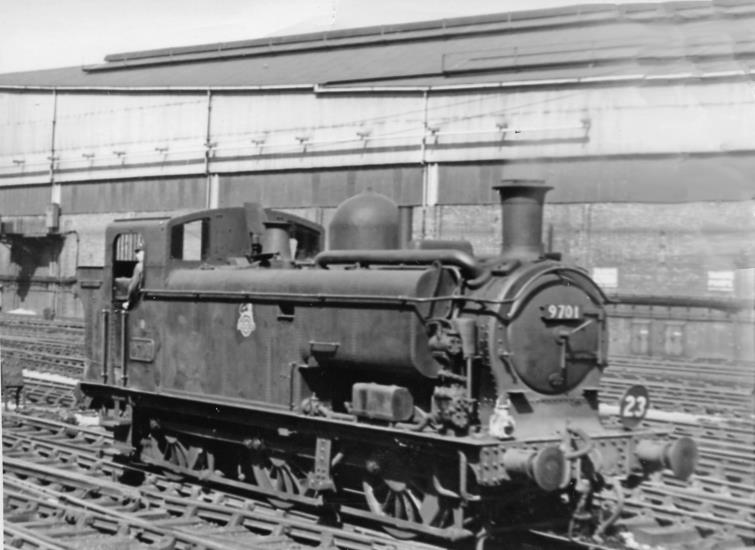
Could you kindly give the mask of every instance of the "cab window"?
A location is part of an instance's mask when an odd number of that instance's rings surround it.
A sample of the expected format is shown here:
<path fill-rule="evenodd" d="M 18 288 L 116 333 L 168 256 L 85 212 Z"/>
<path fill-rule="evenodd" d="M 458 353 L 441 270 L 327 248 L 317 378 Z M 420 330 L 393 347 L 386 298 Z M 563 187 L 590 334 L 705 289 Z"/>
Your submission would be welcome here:
<path fill-rule="evenodd" d="M 209 219 L 206 218 L 192 221 L 179 225 L 173 226 L 171 232 L 171 258 L 186 261 L 203 261 L 207 259 L 209 248 Z"/>

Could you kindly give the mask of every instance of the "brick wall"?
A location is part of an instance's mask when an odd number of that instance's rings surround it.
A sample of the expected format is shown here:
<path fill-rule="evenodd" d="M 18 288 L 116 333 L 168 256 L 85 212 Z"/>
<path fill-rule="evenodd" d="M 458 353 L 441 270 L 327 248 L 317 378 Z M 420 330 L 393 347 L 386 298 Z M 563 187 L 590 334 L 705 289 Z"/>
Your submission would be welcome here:
<path fill-rule="evenodd" d="M 734 289 L 709 290 L 708 271 L 733 272 L 739 267 L 755 266 L 755 206 L 752 201 L 669 204 L 625 204 L 621 203 L 565 204 L 548 204 L 545 209 L 543 241 L 547 243 L 549 236 L 548 226 L 553 226 L 553 250 L 563 252 L 564 258 L 587 268 L 616 268 L 618 286 L 614 290 L 619 292 L 657 295 L 734 296 Z M 474 206 L 435 206 L 424 211 L 425 235 L 429 238 L 459 238 L 471 241 L 478 255 L 496 254 L 501 247 L 500 211 L 497 205 L 478 205 Z M 414 237 L 422 234 L 423 210 L 415 207 L 414 220 Z"/>

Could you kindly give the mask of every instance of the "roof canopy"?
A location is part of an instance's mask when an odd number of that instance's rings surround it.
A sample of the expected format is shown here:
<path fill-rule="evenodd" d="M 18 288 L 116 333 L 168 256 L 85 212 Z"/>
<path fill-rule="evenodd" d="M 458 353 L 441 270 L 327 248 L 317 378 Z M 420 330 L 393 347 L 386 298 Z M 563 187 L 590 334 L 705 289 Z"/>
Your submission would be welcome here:
<path fill-rule="evenodd" d="M 346 30 L 108 55 L 100 65 L 0 75 L 0 87 L 76 87 L 153 88 L 331 86 L 344 87 L 429 86 L 557 79 L 564 76 L 585 78 L 622 75 L 740 71 L 749 74 L 755 67 L 755 4 L 747 0 L 654 3 L 650 4 L 588 5 Z"/>

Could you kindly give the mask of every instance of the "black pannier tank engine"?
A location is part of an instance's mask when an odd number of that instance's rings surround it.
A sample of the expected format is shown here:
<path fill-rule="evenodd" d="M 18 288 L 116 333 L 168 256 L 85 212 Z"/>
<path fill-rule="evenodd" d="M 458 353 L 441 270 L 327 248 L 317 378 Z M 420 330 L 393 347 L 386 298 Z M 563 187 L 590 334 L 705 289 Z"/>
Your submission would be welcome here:
<path fill-rule="evenodd" d="M 607 365 L 606 298 L 586 272 L 543 250 L 541 234 L 545 186 L 538 182 L 510 181 L 497 187 L 502 204 L 503 248 L 495 258 L 478 259 L 464 241 L 416 241 L 399 248 L 399 210 L 390 199 L 369 191 L 348 199 L 338 209 L 329 230 L 330 249 L 322 251 L 322 228 L 296 216 L 255 205 L 203 211 L 172 218 L 115 221 L 106 231 L 106 266 L 99 316 L 90 320 L 91 362 L 82 390 L 129 449 L 132 458 L 189 475 L 216 476 L 249 486 L 279 506 L 321 506 L 345 516 L 376 522 L 398 536 L 419 535 L 453 541 L 553 518 L 554 514 L 572 522 L 573 528 L 605 533 L 615 518 L 597 506 L 596 495 L 618 493 L 656 469 L 671 468 L 678 477 L 690 476 L 696 461 L 696 444 L 685 438 L 670 442 L 664 433 L 628 429 L 647 413 L 647 395 L 636 395 L 622 410 L 626 426 L 611 426 L 598 416 L 600 374 Z M 123 292 L 133 271 L 140 271 L 139 292 L 132 301 Z M 145 248 L 143 269 L 136 270 L 135 248 Z"/>

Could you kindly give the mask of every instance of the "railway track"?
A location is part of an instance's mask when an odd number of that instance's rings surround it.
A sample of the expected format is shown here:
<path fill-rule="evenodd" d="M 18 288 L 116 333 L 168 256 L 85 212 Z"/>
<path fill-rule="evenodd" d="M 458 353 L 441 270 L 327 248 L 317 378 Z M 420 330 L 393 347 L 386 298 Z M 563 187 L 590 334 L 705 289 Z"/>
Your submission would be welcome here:
<path fill-rule="evenodd" d="M 123 465 L 102 457 L 117 453 L 112 446 L 112 439 L 101 430 L 81 429 L 52 421 L 6 414 L 3 433 L 5 514 L 4 539 L 8 547 L 37 548 L 90 548 L 95 544 L 127 548 L 182 548 L 223 550 L 321 548 L 359 550 L 399 550 L 412 548 L 434 550 L 438 547 L 416 542 L 402 543 L 380 532 L 340 525 L 322 524 L 316 515 L 278 510 L 268 504 L 211 488 L 172 481 L 158 474 L 127 470 Z M 115 480 L 129 476 L 141 481 L 136 487 Z"/>
<path fill-rule="evenodd" d="M 655 381 L 677 383 L 681 381 L 686 385 L 697 385 L 702 388 L 712 384 L 715 387 L 736 387 L 752 389 L 755 385 L 755 363 L 749 362 L 726 362 L 718 363 L 712 362 L 663 359 L 638 356 L 630 356 L 612 355 L 609 359 L 609 366 L 605 373 L 610 377 L 617 377 L 625 378 L 639 376 L 648 381 Z"/>
<path fill-rule="evenodd" d="M 77 402 L 75 387 L 77 380 L 72 378 L 56 375 L 49 375 L 41 374 L 35 371 L 23 371 L 23 385 L 15 385 L 6 389 L 4 396 L 5 409 L 11 408 L 18 409 L 32 407 L 48 407 L 66 409 L 72 409 Z"/>
<path fill-rule="evenodd" d="M 601 391 L 605 396 L 616 399 L 631 384 L 643 384 L 648 388 L 653 407 L 669 411 L 681 411 L 698 414 L 717 415 L 738 418 L 755 418 L 755 363 L 728 363 L 722 364 L 665 360 L 637 357 L 613 356 L 601 382 Z"/>
<path fill-rule="evenodd" d="M 28 336 L 2 335 L 0 338 L 0 344 L 5 352 L 12 353 L 38 353 L 49 355 L 65 357 L 82 358 L 84 353 L 83 344 L 78 343 L 63 339 L 53 338 L 54 339 Z"/>
<path fill-rule="evenodd" d="M 2 349 L 3 360 L 16 361 L 24 368 L 38 372 L 51 373 L 78 379 L 82 378 L 84 374 L 86 364 L 86 360 L 82 355 L 69 356 L 52 353 L 33 351 L 7 346 L 3 346 Z"/>
<path fill-rule="evenodd" d="M 29 404 L 39 406 L 46 406 L 66 408 L 70 408 L 75 404 L 76 400 L 74 393 L 74 386 L 68 382 L 33 378 L 26 378 L 26 382 L 22 391 L 22 399 Z"/>
<path fill-rule="evenodd" d="M 144 481 L 137 488 L 113 481 L 124 477 L 126 467 L 106 457 L 119 455 L 109 434 L 99 428 L 80 428 L 56 421 L 6 414 L 4 418 L 3 443 L 5 462 L 6 521 L 11 527 L 6 532 L 6 542 L 21 541 L 29 548 L 33 538 L 48 544 L 71 545 L 74 531 L 85 537 L 112 537 L 115 544 L 124 533 L 148 547 L 160 548 L 168 536 L 177 549 L 197 542 L 170 531 L 181 525 L 192 531 L 220 533 L 215 539 L 203 538 L 213 544 L 202 548 L 269 548 L 280 542 L 280 548 L 320 545 L 325 541 L 334 548 L 381 548 L 375 541 L 387 540 L 384 534 L 361 529 L 347 535 L 338 535 L 343 526 L 334 526 L 325 534 L 313 534 L 309 525 L 305 528 L 298 523 L 315 521 L 315 515 L 282 513 L 255 498 L 250 511 L 264 514 L 264 519 L 244 516 L 239 520 L 239 508 L 249 511 L 250 495 L 211 487 L 205 483 L 178 483 L 158 474 L 132 471 L 137 478 L 143 476 Z M 669 482 L 666 478 L 647 483 L 626 496 L 622 521 L 627 533 L 645 533 L 645 541 L 692 539 L 694 532 L 700 541 L 735 541 L 743 547 L 755 541 L 755 499 L 750 485 L 730 482 L 710 476 L 695 476 L 693 483 Z M 228 546 L 226 525 L 252 532 L 244 541 L 245 546 Z M 533 534 L 557 544 L 570 545 L 567 534 L 541 531 Z M 49 509 L 50 499 L 65 505 L 64 512 Z M 151 518 L 150 530 L 142 532 L 144 518 Z M 56 487 L 55 491 L 35 488 L 35 483 Z M 372 546 L 361 546 L 367 532 Z M 338 543 L 338 536 L 350 538 L 348 542 Z M 618 548 L 616 539 L 605 548 Z M 67 518 L 65 525 L 56 519 L 61 515 Z M 595 545 L 595 541 L 582 540 L 581 544 Z M 416 542 L 406 548 L 424 547 Z M 84 506 L 94 498 L 95 506 Z M 75 539 L 75 544 L 83 543 L 84 539 Z"/>
<path fill-rule="evenodd" d="M 83 321 L 79 319 L 66 318 L 50 320 L 44 319 L 36 316 L 2 313 L 0 316 L 0 333 L 5 334 L 13 334 L 21 336 L 39 336 L 44 335 L 69 339 L 74 338 L 83 341 L 84 329 L 85 326 Z"/>
<path fill-rule="evenodd" d="M 679 381 L 675 384 L 668 382 L 655 382 L 646 380 L 640 377 L 625 377 L 621 378 L 608 378 L 601 381 L 601 399 L 605 402 L 617 402 L 625 390 L 636 383 L 646 386 L 650 394 L 650 403 L 653 408 L 670 412 L 682 412 L 703 415 L 713 415 L 730 418 L 752 418 L 755 413 L 755 402 L 752 392 L 744 388 L 723 388 L 711 386 L 705 387 L 689 386 Z"/>

